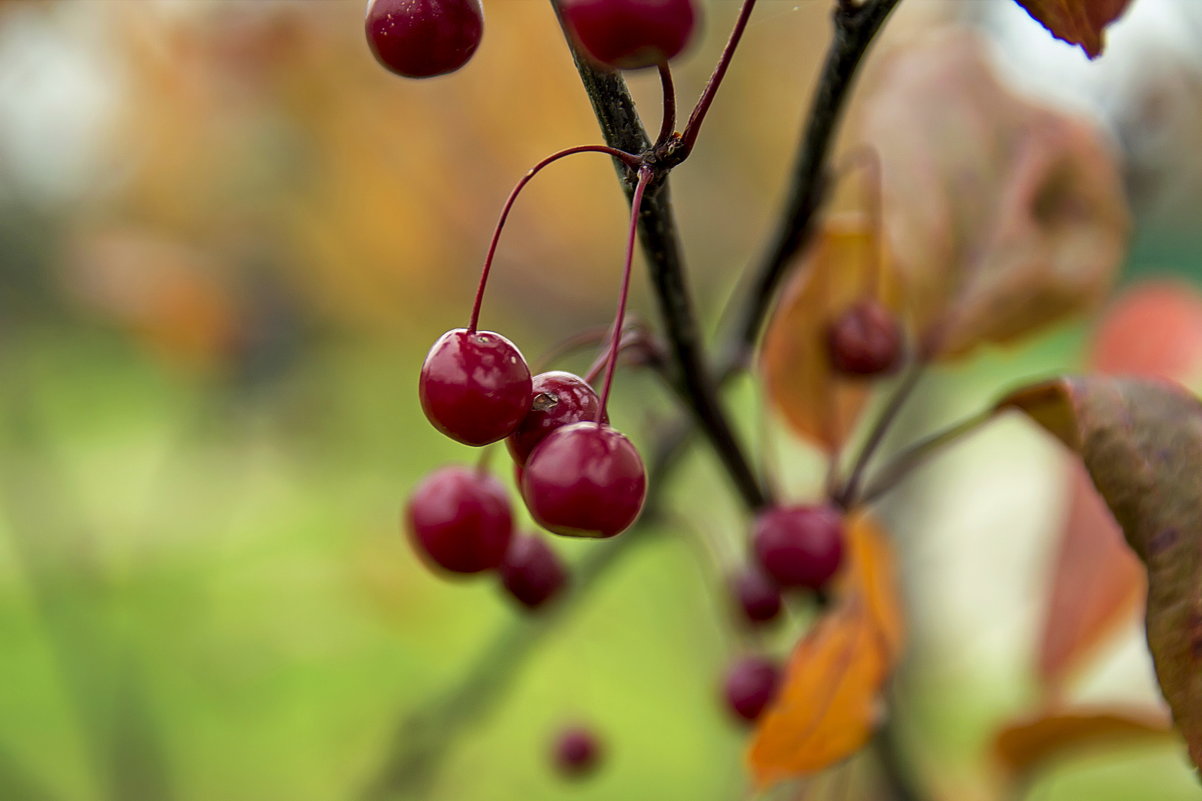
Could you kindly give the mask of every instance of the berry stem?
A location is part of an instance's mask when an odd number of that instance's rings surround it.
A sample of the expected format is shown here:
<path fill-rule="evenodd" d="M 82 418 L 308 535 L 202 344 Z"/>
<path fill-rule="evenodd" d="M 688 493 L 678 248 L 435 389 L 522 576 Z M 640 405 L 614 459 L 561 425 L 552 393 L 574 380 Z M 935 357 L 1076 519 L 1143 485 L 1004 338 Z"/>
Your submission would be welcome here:
<path fill-rule="evenodd" d="M 734 26 L 717 64 L 698 101 L 691 113 L 682 135 L 685 154 L 691 151 L 699 135 L 701 127 L 732 60 L 734 53 L 745 30 L 756 0 L 744 0 Z"/>
<path fill-rule="evenodd" d="M 657 147 L 665 144 L 671 137 L 675 131 L 676 119 L 676 95 L 670 68 L 666 61 L 657 66 L 661 82 L 663 97 L 663 113 L 660 131 L 655 144 Z"/>
<path fill-rule="evenodd" d="M 832 497 L 832 501 L 842 508 L 847 509 L 857 496 L 869 462 L 881 444 L 923 375 L 925 364 L 921 362 L 914 362 L 909 368 L 885 403 L 885 407 L 875 422 L 856 458 L 848 478 L 842 489 Z"/>
<path fill-rule="evenodd" d="M 638 177 L 631 203 L 631 216 L 625 254 L 625 262 L 616 315 L 612 330 L 608 365 L 600 398 L 597 420 L 598 426 L 605 419 L 613 378 L 616 371 L 629 292 L 638 222 L 645 190 L 655 174 L 652 168 L 643 165 L 638 172 Z"/>
<path fill-rule="evenodd" d="M 534 176 L 547 166 L 565 157 L 579 153 L 595 152 L 611 156 L 631 168 L 637 167 L 640 162 L 638 157 L 615 148 L 603 145 L 585 145 L 564 149 L 544 158 L 528 171 L 519 181 L 511 192 L 504 205 L 491 239 L 482 270 L 467 330 L 470 334 L 476 331 L 486 286 L 501 233 L 517 197 Z"/>
<path fill-rule="evenodd" d="M 892 489 L 914 470 L 936 454 L 996 418 L 996 409 L 988 408 L 912 444 L 891 459 L 876 475 L 873 480 L 858 497 L 849 498 L 849 505 L 863 505 L 871 503 Z"/>

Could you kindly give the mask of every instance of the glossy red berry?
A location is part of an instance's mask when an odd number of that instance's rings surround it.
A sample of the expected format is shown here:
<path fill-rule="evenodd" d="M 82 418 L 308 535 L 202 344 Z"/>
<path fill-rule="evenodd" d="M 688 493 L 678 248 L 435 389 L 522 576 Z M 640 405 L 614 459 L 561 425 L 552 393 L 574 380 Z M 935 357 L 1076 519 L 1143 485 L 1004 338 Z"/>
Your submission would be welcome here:
<path fill-rule="evenodd" d="M 474 573 L 495 568 L 501 564 L 509 548 L 513 534 L 512 513 L 507 495 L 501 482 L 476 468 L 452 465 L 438 469 L 426 477 L 413 492 L 406 513 L 409 531 L 418 553 L 440 568 L 457 573 Z"/>
<path fill-rule="evenodd" d="M 528 508 L 535 520 L 550 531 L 567 536 L 606 538 L 619 534 L 632 524 L 641 510 L 646 493 L 646 476 L 642 460 L 633 445 L 624 435 L 607 425 L 585 422 L 558 428 L 546 437 L 531 454 L 525 466 L 522 484 L 522 494 Z"/>
<path fill-rule="evenodd" d="M 903 347 L 903 333 L 897 317 L 880 303 L 870 298 L 855 304 L 836 318 L 827 330 L 827 343 L 830 362 L 835 371 L 846 375 L 869 376 L 886 374 L 895 370 L 901 362 Z"/>
<path fill-rule="evenodd" d="M 422 407 L 431 423 L 444 434 L 462 443 L 479 446 L 503 439 L 515 430 L 530 409 L 532 381 L 526 362 L 516 347 L 504 337 L 492 332 L 455 329 L 446 333 L 433 345 L 421 369 L 419 391 Z"/>
<path fill-rule="evenodd" d="M 676 56 L 688 44 L 697 25 L 698 12 L 692 0 L 563 0 L 561 7 L 566 25 L 584 52 L 601 65 L 609 68 L 632 69 L 655 66 Z"/>
<path fill-rule="evenodd" d="M 529 609 L 537 609 L 555 597 L 567 583 L 567 573 L 562 563 L 549 544 L 536 535 L 525 535 L 514 538 L 499 569 L 502 585 L 511 597 Z"/>
<path fill-rule="evenodd" d="M 554 741 L 552 755 L 553 763 L 561 774 L 573 778 L 578 778 L 588 774 L 597 768 L 601 755 L 601 745 L 595 734 L 587 728 L 576 726 L 561 731 Z"/>
<path fill-rule="evenodd" d="M 479 0 L 369 0 L 365 24 L 368 43 L 377 60 L 386 68 L 405 77 L 422 78 L 446 74 L 457 70 L 467 62 L 479 46 L 483 31 L 483 12 Z"/>
<path fill-rule="evenodd" d="M 554 371 L 535 375 L 532 382 L 532 398 L 530 411 L 507 440 L 508 449 L 516 464 L 524 465 L 533 449 L 553 430 L 573 423 L 596 420 L 600 404 L 597 394 L 582 378 L 568 372 Z M 607 416 L 603 416 L 601 421 L 608 422 Z"/>
<path fill-rule="evenodd" d="M 844 547 L 844 530 L 841 513 L 833 507 L 824 505 L 801 505 L 774 508 L 761 513 L 754 523 L 753 547 L 760 566 L 769 577 L 783 587 L 822 588 L 834 575 L 842 562 Z"/>
<path fill-rule="evenodd" d="M 723 687 L 723 693 L 726 704 L 733 714 L 748 722 L 757 720 L 776 696 L 780 680 L 780 672 L 775 663 L 763 658 L 749 657 L 741 660 L 732 665 L 727 672 Z"/>
<path fill-rule="evenodd" d="M 759 569 L 749 565 L 732 579 L 732 589 L 738 608 L 744 618 L 753 625 L 769 622 L 778 617 L 782 608 L 782 599 L 779 587 Z"/>

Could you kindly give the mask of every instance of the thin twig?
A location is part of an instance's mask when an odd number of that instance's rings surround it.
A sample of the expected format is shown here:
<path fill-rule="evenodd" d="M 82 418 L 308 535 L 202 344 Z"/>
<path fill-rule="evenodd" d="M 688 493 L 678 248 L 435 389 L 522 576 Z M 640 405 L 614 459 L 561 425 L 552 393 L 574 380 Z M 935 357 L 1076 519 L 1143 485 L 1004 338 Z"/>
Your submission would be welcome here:
<path fill-rule="evenodd" d="M 757 266 L 749 271 L 749 279 L 733 301 L 715 372 L 720 382 L 746 365 L 776 291 L 794 256 L 809 238 L 816 212 L 821 206 L 826 187 L 825 172 L 832 141 L 860 64 L 879 30 L 901 0 L 869 0 L 861 4 L 842 3 L 834 12 L 834 36 L 811 103 L 801 146 L 793 169 L 784 211 L 776 229 Z"/>
<path fill-rule="evenodd" d="M 886 401 L 884 407 L 866 438 L 856 457 L 848 478 L 841 490 L 835 493 L 832 500 L 842 508 L 849 508 L 853 500 L 859 494 L 859 488 L 870 460 L 879 447 L 917 385 L 924 372 L 925 364 L 917 361 L 910 366 Z"/>
<path fill-rule="evenodd" d="M 859 497 L 850 499 L 851 505 L 865 505 L 873 502 L 892 489 L 918 467 L 949 445 L 954 443 L 996 418 L 996 411 L 991 408 L 978 413 L 914 443 L 893 457 L 891 461 L 879 471 Z"/>

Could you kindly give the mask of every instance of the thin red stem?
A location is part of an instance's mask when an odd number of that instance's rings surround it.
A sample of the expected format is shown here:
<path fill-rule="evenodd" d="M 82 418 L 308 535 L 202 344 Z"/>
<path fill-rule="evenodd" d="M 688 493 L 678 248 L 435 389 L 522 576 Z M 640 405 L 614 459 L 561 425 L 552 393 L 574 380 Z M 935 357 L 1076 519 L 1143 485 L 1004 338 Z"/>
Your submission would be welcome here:
<path fill-rule="evenodd" d="M 686 152 L 690 151 L 695 143 L 706 115 L 716 95 L 718 89 L 726 73 L 735 51 L 747 25 L 756 0 L 744 0 L 737 19 L 719 60 L 696 105 L 691 113 L 682 135 Z"/>
<path fill-rule="evenodd" d="M 638 221 L 641 207 L 646 188 L 654 176 L 654 171 L 648 166 L 639 167 L 638 179 L 631 202 L 631 218 L 627 240 L 624 269 L 617 310 L 613 326 L 608 368 L 606 372 L 596 423 L 600 424 L 606 415 L 608 401 L 617 365 L 629 292 Z"/>
<path fill-rule="evenodd" d="M 667 62 L 663 62 L 658 67 L 663 95 L 663 114 L 660 131 L 655 144 L 662 145 L 666 143 L 675 131 L 676 119 L 676 95 L 670 68 Z"/>
<path fill-rule="evenodd" d="M 524 175 L 511 192 L 504 205 L 490 243 L 483 266 L 467 330 L 475 333 L 488 279 L 500 236 L 514 202 L 529 181 L 544 168 L 565 157 L 579 153 L 592 152 L 603 153 L 621 161 L 628 167 L 634 168 L 641 164 L 638 157 L 615 148 L 602 145 L 586 145 L 568 148 L 557 152 L 541 160 Z"/>

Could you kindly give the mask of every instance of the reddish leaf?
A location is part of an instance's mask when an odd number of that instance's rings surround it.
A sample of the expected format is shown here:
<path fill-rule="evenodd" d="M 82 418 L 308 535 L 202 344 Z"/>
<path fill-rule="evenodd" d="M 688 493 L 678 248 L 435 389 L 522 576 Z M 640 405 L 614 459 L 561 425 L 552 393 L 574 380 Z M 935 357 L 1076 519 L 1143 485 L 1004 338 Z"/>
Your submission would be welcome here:
<path fill-rule="evenodd" d="M 1131 374 L 1163 377 L 1190 383 L 1202 377 L 1202 295 L 1192 286 L 1183 282 L 1161 280 L 1142 283 L 1127 290 L 1109 308 L 1094 333 L 1091 360 L 1094 370 L 1110 374 Z"/>
<path fill-rule="evenodd" d="M 837 450 L 854 426 L 867 394 L 863 383 L 840 378 L 832 371 L 826 348 L 826 330 L 834 318 L 868 293 L 879 297 L 887 306 L 895 304 L 890 285 L 880 286 L 881 270 L 872 249 L 880 247 L 864 216 L 848 215 L 827 220 L 806 252 L 769 323 L 762 350 L 761 367 L 769 399 L 795 432 L 829 450 Z"/>
<path fill-rule="evenodd" d="M 1016 0 L 1019 4 L 1057 38 L 1081 47 L 1091 59 L 1101 54 L 1104 46 L 1103 30 L 1124 12 L 1131 0 Z"/>
<path fill-rule="evenodd" d="M 1038 669 L 1047 684 L 1055 687 L 1136 609 L 1145 589 L 1145 573 L 1138 560 L 1124 544 L 1122 533 L 1105 504 L 1093 488 L 1087 473 L 1077 464 L 1073 472 L 1070 508 L 1053 569 L 1048 606 L 1038 654 Z"/>
<path fill-rule="evenodd" d="M 861 136 L 881 154 L 885 224 L 899 279 L 906 291 L 905 304 L 931 349 L 948 356 L 960 355 L 983 343 L 1006 343 L 1095 304 L 1105 295 L 1124 256 L 1130 227 L 1121 179 L 1113 152 L 1098 131 L 1078 118 L 1031 103 L 1002 86 L 985 60 L 987 48 L 973 35 L 934 35 L 925 46 L 907 47 L 882 64 L 876 86 L 865 96 Z"/>
<path fill-rule="evenodd" d="M 1021 390 L 1000 402 L 999 409 L 1013 408 L 1021 410 L 1079 454 L 1094 483 L 1121 526 L 1128 543 L 1144 563 L 1148 573 L 1147 636 L 1161 689 L 1187 742 L 1195 764 L 1202 766 L 1202 480 L 1202 404 L 1179 386 L 1166 381 L 1095 377 L 1058 379 Z"/>
<path fill-rule="evenodd" d="M 859 515 L 849 523 L 851 564 L 842 584 L 839 603 L 809 631 L 792 654 L 778 697 L 759 722 L 747 758 L 757 785 L 765 787 L 783 780 L 817 772 L 851 755 L 869 740 L 878 718 L 879 694 L 901 650 L 902 624 L 893 576 L 894 559 L 885 536 L 870 518 Z"/>
<path fill-rule="evenodd" d="M 1169 721 L 1143 710 L 1044 711 L 1031 718 L 1014 722 L 999 730 L 994 739 L 994 754 L 999 764 L 1012 779 L 1028 776 L 1054 760 L 1095 748 L 1127 745 L 1134 742 L 1163 740 L 1171 731 Z"/>

